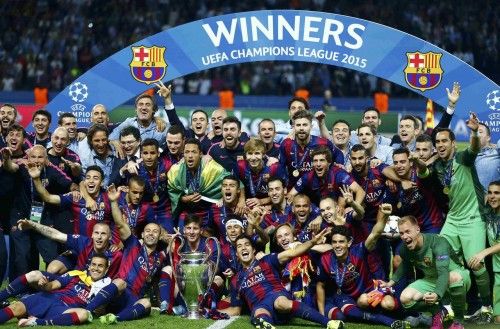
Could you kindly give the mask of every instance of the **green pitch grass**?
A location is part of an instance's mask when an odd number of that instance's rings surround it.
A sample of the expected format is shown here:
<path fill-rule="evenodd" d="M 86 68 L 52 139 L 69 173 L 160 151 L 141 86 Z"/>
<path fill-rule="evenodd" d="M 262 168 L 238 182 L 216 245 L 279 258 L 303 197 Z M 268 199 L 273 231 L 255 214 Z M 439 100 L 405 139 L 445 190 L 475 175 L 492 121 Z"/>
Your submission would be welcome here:
<path fill-rule="evenodd" d="M 103 325 L 96 319 L 92 323 L 79 326 L 86 329 L 102 329 L 107 327 L 112 328 L 140 328 L 144 329 L 157 328 L 167 328 L 198 329 L 207 328 L 218 321 L 202 319 L 198 320 L 189 320 L 174 316 L 160 315 L 157 311 L 153 310 L 152 314 L 147 318 L 139 320 L 120 323 L 112 325 Z M 288 329 L 323 328 L 319 325 L 299 319 L 295 319 L 287 325 L 278 326 L 278 328 Z M 250 323 L 248 316 L 241 316 L 225 328 L 230 329 L 250 329 L 254 328 Z M 389 328 L 384 326 L 376 325 L 353 323 L 346 323 L 345 329 L 378 329 Z M 465 328 L 480 328 L 489 329 L 500 328 L 500 326 L 496 326 L 492 324 L 480 326 L 476 325 L 470 325 L 466 324 Z M 0 328 L 17 328 L 17 320 L 12 320 L 7 323 L 0 326 Z M 446 323 L 444 328 L 448 328 L 450 324 Z M 56 327 L 59 328 L 69 328 L 67 327 Z"/>

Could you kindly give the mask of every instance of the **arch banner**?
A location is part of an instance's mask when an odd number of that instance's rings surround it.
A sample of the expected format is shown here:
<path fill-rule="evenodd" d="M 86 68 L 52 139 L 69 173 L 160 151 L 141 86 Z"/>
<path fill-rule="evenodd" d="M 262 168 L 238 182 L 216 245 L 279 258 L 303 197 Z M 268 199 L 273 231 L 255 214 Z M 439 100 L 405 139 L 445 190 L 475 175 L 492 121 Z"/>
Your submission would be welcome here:
<path fill-rule="evenodd" d="M 90 110 L 94 104 L 103 103 L 110 110 L 152 87 L 154 82 L 171 80 L 192 73 L 226 65 L 258 61 L 298 61 L 319 63 L 347 68 L 377 76 L 407 88 L 445 107 L 447 103 L 446 87 L 451 88 L 455 80 L 461 84 L 462 92 L 453 123 L 458 137 L 467 138 L 466 120 L 471 110 L 477 112 L 480 119 L 490 127 L 494 142 L 500 137 L 500 87 L 480 72 L 439 47 L 409 34 L 380 24 L 352 17 L 330 13 L 292 10 L 266 10 L 231 14 L 203 19 L 169 29 L 139 41 L 121 50 L 98 64 L 69 85 L 46 106 L 55 115 L 61 112 L 71 111 L 77 116 L 79 125 L 84 126 L 90 124 Z"/>

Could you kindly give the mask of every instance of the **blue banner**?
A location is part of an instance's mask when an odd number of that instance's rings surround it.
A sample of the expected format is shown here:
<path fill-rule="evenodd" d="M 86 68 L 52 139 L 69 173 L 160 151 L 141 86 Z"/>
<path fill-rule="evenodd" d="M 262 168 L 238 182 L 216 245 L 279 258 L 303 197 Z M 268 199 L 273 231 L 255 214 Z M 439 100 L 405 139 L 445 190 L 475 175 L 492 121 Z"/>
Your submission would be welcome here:
<path fill-rule="evenodd" d="M 55 115 L 69 110 L 77 116 L 79 125 L 84 126 L 90 124 L 90 111 L 93 105 L 101 102 L 110 110 L 152 87 L 155 81 L 167 81 L 195 72 L 232 64 L 259 61 L 299 61 L 320 63 L 348 68 L 377 76 L 407 88 L 446 107 L 448 101 L 445 87 L 451 88 L 456 80 L 461 84 L 462 93 L 452 125 L 459 139 L 469 138 L 465 122 L 471 110 L 477 112 L 480 119 L 490 127 L 493 141 L 497 141 L 500 136 L 500 87 L 481 73 L 448 52 L 428 42 L 398 30 L 376 23 L 348 16 L 319 12 L 287 10 L 245 12 L 213 17 L 189 23 L 158 33 L 121 50 L 92 68 L 66 88 L 48 104 L 47 109 Z"/>

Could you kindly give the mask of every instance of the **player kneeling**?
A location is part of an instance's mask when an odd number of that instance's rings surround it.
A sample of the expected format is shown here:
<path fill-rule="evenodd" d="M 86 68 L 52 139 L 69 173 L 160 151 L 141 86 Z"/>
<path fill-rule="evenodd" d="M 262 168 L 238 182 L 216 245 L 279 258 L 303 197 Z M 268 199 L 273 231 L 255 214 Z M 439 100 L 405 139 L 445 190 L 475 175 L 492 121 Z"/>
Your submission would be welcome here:
<path fill-rule="evenodd" d="M 404 308 L 413 311 L 427 311 L 433 313 L 432 329 L 442 329 L 444 315 L 441 300 L 445 293 L 449 293 L 452 307 L 455 314 L 454 323 L 448 328 L 453 329 L 462 329 L 466 304 L 466 294 L 470 284 L 469 272 L 460 265 L 460 261 L 454 259 L 450 246 L 446 239 L 436 234 L 426 234 L 421 232 L 416 218 L 412 216 L 404 216 L 399 221 L 399 230 L 403 243 L 400 254 L 402 262 L 394 274 L 393 279 L 383 286 L 391 286 L 410 273 L 415 268 L 421 269 L 425 277 L 417 280 L 402 291 L 400 299 Z"/>

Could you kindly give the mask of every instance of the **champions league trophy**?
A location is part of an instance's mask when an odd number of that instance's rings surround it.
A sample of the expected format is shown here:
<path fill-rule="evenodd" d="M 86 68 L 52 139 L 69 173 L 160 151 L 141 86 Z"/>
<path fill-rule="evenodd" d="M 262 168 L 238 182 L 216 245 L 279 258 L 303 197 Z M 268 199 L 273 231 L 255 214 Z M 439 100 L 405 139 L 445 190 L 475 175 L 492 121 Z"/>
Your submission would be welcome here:
<path fill-rule="evenodd" d="M 200 319 L 200 304 L 211 285 L 215 276 L 219 264 L 220 252 L 221 251 L 219 243 L 216 238 L 210 237 L 206 239 L 206 248 L 209 252 L 178 252 L 179 260 L 177 264 L 173 264 L 173 252 L 177 252 L 170 248 L 169 253 L 170 261 L 174 268 L 174 273 L 179 292 L 188 309 L 187 319 Z M 173 239 L 172 244 L 176 239 L 180 239 L 180 247 L 176 250 L 181 250 L 186 240 L 182 236 L 178 235 Z M 210 249 L 209 243 L 210 239 L 214 241 L 217 249 L 216 251 Z M 217 252 L 216 263 L 210 259 L 214 252 Z"/>

